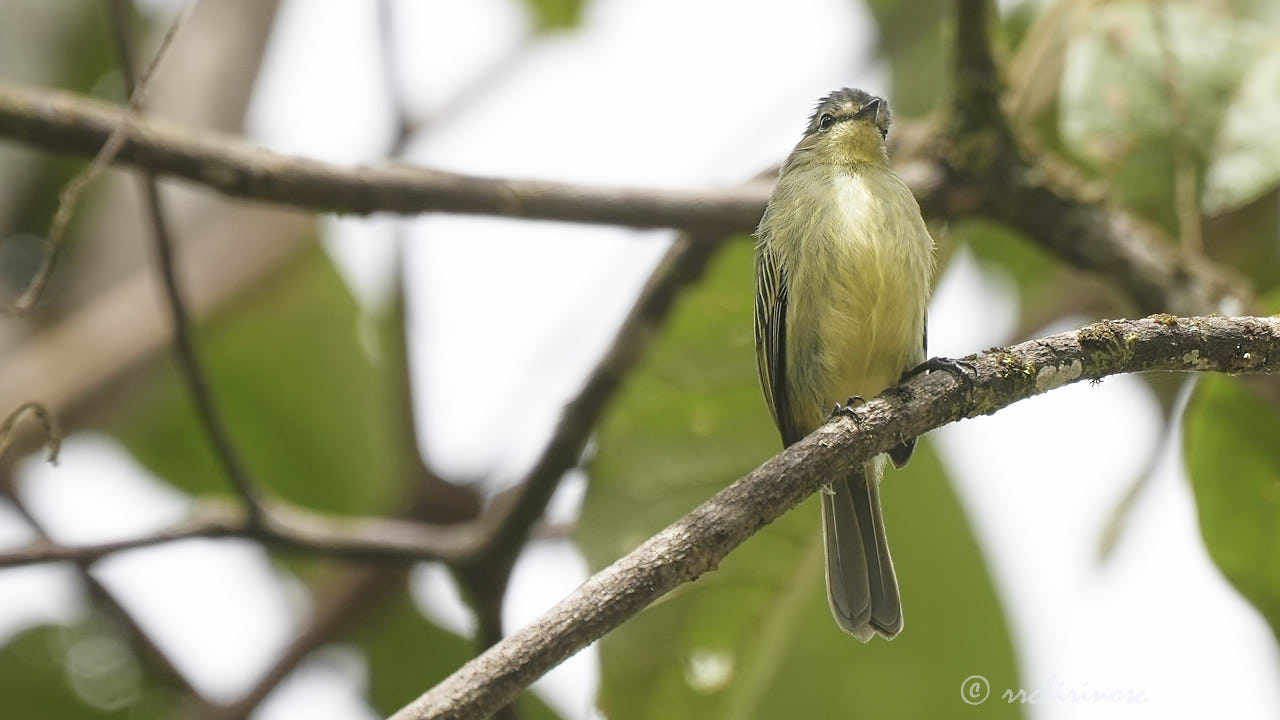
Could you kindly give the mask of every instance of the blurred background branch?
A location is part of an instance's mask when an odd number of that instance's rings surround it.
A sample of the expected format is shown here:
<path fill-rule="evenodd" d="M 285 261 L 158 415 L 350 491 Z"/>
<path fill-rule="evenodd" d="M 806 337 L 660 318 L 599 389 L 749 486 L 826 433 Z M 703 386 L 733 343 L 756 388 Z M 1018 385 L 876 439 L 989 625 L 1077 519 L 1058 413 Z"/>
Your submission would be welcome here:
<path fill-rule="evenodd" d="M 58 249 L 61 245 L 76 206 L 85 189 L 109 166 L 125 141 L 127 124 L 122 122 L 102 146 L 89 165 L 67 183 L 60 194 L 58 205 L 45 240 L 45 249 L 39 266 L 27 287 L 7 311 L 19 315 L 27 313 L 38 300 L 52 272 Z M 129 79 L 128 86 L 129 105 L 132 112 L 138 113 L 145 104 L 148 84 L 159 67 L 178 32 L 194 8 L 192 2 L 175 18 L 164 35 L 154 57 L 140 77 L 134 82 L 131 68 L 123 71 Z M 113 3 L 111 13 L 113 18 L 120 18 L 125 11 L 118 3 Z"/>
<path fill-rule="evenodd" d="M 753 231 L 768 195 L 767 184 L 703 192 L 627 189 L 526 180 L 485 178 L 411 167 L 345 168 L 299 158 L 286 158 L 228 137 L 153 122 L 137 124 L 117 159 L 238 196 L 338 212 L 450 212 L 648 227 L 672 227 L 710 235 Z M 911 135 L 894 161 L 930 216 L 950 220 L 981 215 L 1005 222 L 1076 267 L 1102 275 L 1123 289 L 1140 312 L 1199 312 L 1224 308 L 1223 302 L 1246 308 L 1250 297 L 1246 284 L 1202 257 L 1188 257 L 1169 248 L 1162 231 L 1124 211 L 1083 197 L 1067 177 L 1049 177 L 1049 169 L 1028 163 L 1020 153 L 1001 115 L 978 121 L 981 131 L 966 129 L 964 138 Z M 125 120 L 121 112 L 105 105 L 59 93 L 0 85 L 0 134 L 55 152 L 90 154 Z M 979 113 L 984 104 L 967 101 L 964 117 Z M 990 80 L 974 80 L 985 89 Z"/>
<path fill-rule="evenodd" d="M 139 181 L 151 227 L 157 266 L 165 293 L 171 328 L 171 340 L 174 356 L 209 441 L 230 483 L 244 504 L 251 523 L 260 520 L 262 500 L 258 486 L 251 478 L 238 451 L 231 440 L 230 432 L 217 405 L 195 344 L 189 311 L 178 281 L 170 229 L 155 174 L 144 166 Z M 130 112 L 140 116 L 145 103 L 145 84 L 160 63 L 167 48 L 194 6 L 190 4 L 181 12 L 165 36 L 160 49 L 144 75 L 135 78 L 128 20 L 131 4 L 126 0 L 110 0 L 108 18 L 126 93 L 130 98 Z M 108 162 L 113 152 L 106 155 Z"/>
<path fill-rule="evenodd" d="M 342 167 L 307 159 L 285 157 L 231 137 L 152 120 L 132 125 L 116 161 L 149 168 L 157 174 L 187 180 L 232 196 L 332 212 L 367 214 L 377 212 L 419 213 L 444 212 L 613 224 L 639 228 L 672 227 L 708 233 L 732 233 L 753 229 L 768 196 L 768 187 L 756 187 L 753 191 L 699 192 L 672 190 L 637 190 L 545 181 L 486 178 L 404 165 L 377 167 Z M 0 135 L 51 152 L 92 155 L 128 117 L 117 107 L 69 94 L 0 84 Z"/>

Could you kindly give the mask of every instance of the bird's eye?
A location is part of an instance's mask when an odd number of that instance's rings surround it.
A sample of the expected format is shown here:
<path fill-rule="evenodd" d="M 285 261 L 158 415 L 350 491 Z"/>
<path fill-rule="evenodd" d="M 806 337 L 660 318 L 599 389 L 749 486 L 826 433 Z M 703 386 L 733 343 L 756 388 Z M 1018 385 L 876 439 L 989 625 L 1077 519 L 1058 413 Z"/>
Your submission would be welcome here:
<path fill-rule="evenodd" d="M 823 113 L 819 119 L 819 129 L 825 130 L 831 127 L 834 123 L 835 119 L 831 114 Z"/>

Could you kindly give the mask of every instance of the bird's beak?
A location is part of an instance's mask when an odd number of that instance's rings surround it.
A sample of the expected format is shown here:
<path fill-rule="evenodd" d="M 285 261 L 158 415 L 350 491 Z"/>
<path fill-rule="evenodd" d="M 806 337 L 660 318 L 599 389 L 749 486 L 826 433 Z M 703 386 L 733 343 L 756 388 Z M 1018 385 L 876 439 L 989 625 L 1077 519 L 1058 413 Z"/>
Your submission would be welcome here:
<path fill-rule="evenodd" d="M 882 101 L 878 98 L 874 98 L 861 108 L 858 112 L 854 114 L 853 119 L 858 120 L 865 120 L 874 125 L 878 122 L 878 116 Z"/>

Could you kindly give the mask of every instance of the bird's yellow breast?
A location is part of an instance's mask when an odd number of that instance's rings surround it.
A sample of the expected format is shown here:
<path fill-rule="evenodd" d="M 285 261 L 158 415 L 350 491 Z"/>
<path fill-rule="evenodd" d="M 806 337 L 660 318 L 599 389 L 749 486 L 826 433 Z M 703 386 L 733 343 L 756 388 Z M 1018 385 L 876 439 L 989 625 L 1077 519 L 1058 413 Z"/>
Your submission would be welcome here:
<path fill-rule="evenodd" d="M 824 166 L 796 170 L 790 180 L 797 184 L 789 191 L 787 218 L 776 218 L 770 241 L 787 268 L 790 303 L 787 314 L 787 372 L 793 415 L 805 433 L 823 422 L 834 403 L 843 403 L 854 394 L 868 399 L 897 382 L 903 372 L 924 360 L 923 338 L 926 306 L 933 266 L 933 245 L 912 194 L 889 169 L 872 166 Z"/>

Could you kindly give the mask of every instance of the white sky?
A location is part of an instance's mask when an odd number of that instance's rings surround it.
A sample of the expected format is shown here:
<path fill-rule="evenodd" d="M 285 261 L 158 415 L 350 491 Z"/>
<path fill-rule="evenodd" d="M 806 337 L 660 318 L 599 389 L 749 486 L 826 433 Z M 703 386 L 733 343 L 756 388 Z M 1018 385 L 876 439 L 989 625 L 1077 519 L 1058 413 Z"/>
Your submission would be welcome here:
<path fill-rule="evenodd" d="M 1143 689 L 1144 705 L 1089 706 L 1089 717 L 1280 717 L 1280 665 L 1273 639 L 1256 613 L 1227 586 L 1204 553 L 1176 443 L 1145 493 L 1111 563 L 1095 563 L 1098 530 L 1156 440 L 1157 405 L 1140 382 L 1118 377 L 1101 385 L 1070 387 L 935 434 L 990 564 L 1011 622 L 1026 690 Z M 885 91 L 887 71 L 871 64 L 872 26 L 862 5 L 846 0 L 808 0 L 780 3 L 734 0 L 593 2 L 581 30 L 529 42 L 515 63 L 413 143 L 408 160 L 468 172 L 633 185 L 700 187 L 738 182 L 787 154 L 816 98 L 842 84 Z M 668 234 L 550 223 L 437 216 L 408 221 L 412 344 L 428 453 L 447 472 L 509 480 L 529 461 L 667 242 Z M 123 554 L 96 571 L 199 688 L 216 699 L 231 699 L 248 687 L 307 615 L 304 594 L 249 543 L 203 541 Z M 379 73 L 374 4 L 333 0 L 286 0 L 247 123 L 252 137 L 280 151 L 340 162 L 375 162 L 385 150 L 392 125 Z M 140 531 L 180 516 L 187 501 L 147 474 L 107 438 L 89 435 L 69 439 L 57 469 L 32 461 L 22 471 L 24 497 L 59 539 L 93 541 Z M 407 103 L 417 113 L 434 113 L 528 38 L 530 25 L 519 0 L 420 0 L 397 2 L 397 28 Z M 958 355 L 1005 341 L 1018 316 L 1011 284 L 959 253 L 931 306 L 931 352 Z M 256 717 L 368 718 L 374 715 L 361 698 L 365 669 L 357 651 L 339 646 L 312 657 L 263 707 Z M 0 571 L 0 642 L 30 623 L 69 620 L 84 611 L 73 571 L 58 566 Z M 394 219 L 330 219 L 325 242 L 362 303 L 375 308 L 384 296 Z M 570 543 L 534 543 L 516 569 L 506 621 L 513 626 L 530 621 L 586 577 L 586 564 Z M 590 717 L 599 664 L 591 649 L 550 674 L 537 687 L 569 718 Z M 426 565 L 413 574 L 414 595 L 426 615 L 462 632 L 472 622 L 445 573 Z M 528 426 L 498 446 L 483 430 L 494 409 L 518 394 Z M 0 504 L 0 541 L 17 545 L 28 535 L 11 511 Z M 1027 712 L 1039 720 L 1080 717 L 1079 706 L 1045 702 Z M 558 512 L 571 514 L 585 486 L 580 474 L 557 502 Z"/>

